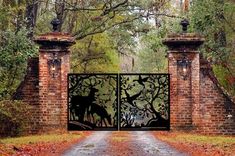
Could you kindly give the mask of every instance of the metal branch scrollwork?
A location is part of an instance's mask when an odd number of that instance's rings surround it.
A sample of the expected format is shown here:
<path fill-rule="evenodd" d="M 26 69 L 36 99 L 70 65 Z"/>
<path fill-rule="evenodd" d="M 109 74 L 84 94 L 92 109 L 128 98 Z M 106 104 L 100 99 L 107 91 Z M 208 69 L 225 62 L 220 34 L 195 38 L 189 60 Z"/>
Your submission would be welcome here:
<path fill-rule="evenodd" d="M 68 116 L 69 120 L 68 125 L 69 130 L 85 130 L 108 129 L 118 129 L 118 123 L 121 130 L 134 129 L 153 129 L 168 130 L 170 125 L 169 108 L 169 74 L 120 74 L 119 76 L 116 74 L 69 74 L 68 81 L 69 81 L 68 88 L 68 108 L 69 106 Z M 119 87 L 118 84 L 118 77 L 119 79 Z M 118 103 L 118 97 L 119 99 L 119 106 Z"/>
<path fill-rule="evenodd" d="M 120 75 L 120 107 L 121 111 L 120 118 L 120 125 L 121 129 L 141 128 L 148 129 L 169 129 L 169 74 L 130 74 L 132 75 L 125 74 Z"/>

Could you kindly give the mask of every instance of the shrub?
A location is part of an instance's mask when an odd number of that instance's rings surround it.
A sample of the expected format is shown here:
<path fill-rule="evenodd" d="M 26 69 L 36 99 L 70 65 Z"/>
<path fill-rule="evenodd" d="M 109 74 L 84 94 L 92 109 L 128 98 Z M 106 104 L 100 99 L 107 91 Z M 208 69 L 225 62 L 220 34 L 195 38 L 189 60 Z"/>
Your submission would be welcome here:
<path fill-rule="evenodd" d="M 11 97 L 11 96 L 15 91 L 19 84 L 22 80 L 24 77 L 28 58 L 34 57 L 37 56 L 37 48 L 33 42 L 27 36 L 28 32 L 26 28 L 23 28 L 16 33 L 12 31 L 8 30 L 6 31 L 2 31 L 0 30 L 0 80 L 0 100 L 3 100 Z"/>
<path fill-rule="evenodd" d="M 0 136 L 18 136 L 24 134 L 29 126 L 30 116 L 30 107 L 28 104 L 24 103 L 21 101 L 3 100 L 4 101 L 0 101 Z"/>

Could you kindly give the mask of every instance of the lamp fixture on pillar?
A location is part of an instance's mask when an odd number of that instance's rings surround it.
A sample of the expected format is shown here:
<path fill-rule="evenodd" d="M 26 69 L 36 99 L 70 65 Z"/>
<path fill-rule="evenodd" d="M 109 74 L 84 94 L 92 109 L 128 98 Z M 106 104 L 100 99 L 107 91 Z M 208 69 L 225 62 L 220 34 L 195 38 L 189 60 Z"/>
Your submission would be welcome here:
<path fill-rule="evenodd" d="M 53 79 L 54 78 L 58 76 L 58 70 L 59 72 L 58 68 L 60 67 L 61 62 L 57 57 L 57 53 L 53 53 L 52 56 L 53 57 L 49 60 L 48 61 L 49 72 Z"/>
<path fill-rule="evenodd" d="M 190 71 L 190 67 L 191 61 L 189 61 L 184 55 L 182 59 L 177 61 L 179 68 L 179 73 L 181 77 L 185 80 L 186 80 L 188 76 Z"/>
<path fill-rule="evenodd" d="M 186 80 L 188 76 L 190 71 L 190 67 L 191 61 L 187 59 L 185 52 L 185 50 L 184 48 L 182 55 L 182 59 L 177 61 L 177 65 L 179 66 L 179 73 L 181 77 L 185 80 Z M 183 19 L 180 23 L 181 24 L 183 33 L 187 33 L 188 28 L 189 24 L 189 21 L 187 19 Z"/>

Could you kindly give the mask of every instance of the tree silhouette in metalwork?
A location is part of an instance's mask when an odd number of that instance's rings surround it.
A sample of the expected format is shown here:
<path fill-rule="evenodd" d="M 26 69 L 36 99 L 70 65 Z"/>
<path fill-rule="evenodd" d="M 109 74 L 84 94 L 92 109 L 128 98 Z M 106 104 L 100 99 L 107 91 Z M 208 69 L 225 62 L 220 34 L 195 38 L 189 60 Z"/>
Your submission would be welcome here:
<path fill-rule="evenodd" d="M 132 75 L 123 74 L 120 78 L 120 83 L 121 101 L 120 99 L 121 105 L 121 115 L 120 113 L 121 119 L 121 128 L 149 127 L 154 128 L 169 128 L 169 76 L 166 74 L 142 74 L 144 75 L 130 74 Z"/>

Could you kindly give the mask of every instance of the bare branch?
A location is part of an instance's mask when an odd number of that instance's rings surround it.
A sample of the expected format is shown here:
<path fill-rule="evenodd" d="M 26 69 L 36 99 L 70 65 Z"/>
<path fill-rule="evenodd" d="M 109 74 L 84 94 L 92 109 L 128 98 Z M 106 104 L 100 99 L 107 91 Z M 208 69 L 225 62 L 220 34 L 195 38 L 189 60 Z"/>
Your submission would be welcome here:
<path fill-rule="evenodd" d="M 77 40 L 79 40 L 91 35 L 99 34 L 105 32 L 105 31 L 110 29 L 116 26 L 132 22 L 141 18 L 146 18 L 147 16 L 145 15 L 140 15 L 138 16 L 137 16 L 133 18 L 124 20 L 120 22 L 115 23 L 106 27 L 102 28 L 104 25 L 104 23 L 106 23 L 111 19 L 106 19 L 106 21 L 102 22 L 99 26 L 95 28 L 91 31 L 81 35 L 80 36 L 78 32 L 73 35 Z M 157 14 L 159 16 L 163 16 L 171 18 L 182 18 L 182 19 L 184 18 L 179 16 L 166 14 L 162 13 Z M 156 15 L 156 14 L 148 14 L 148 16 Z"/>

